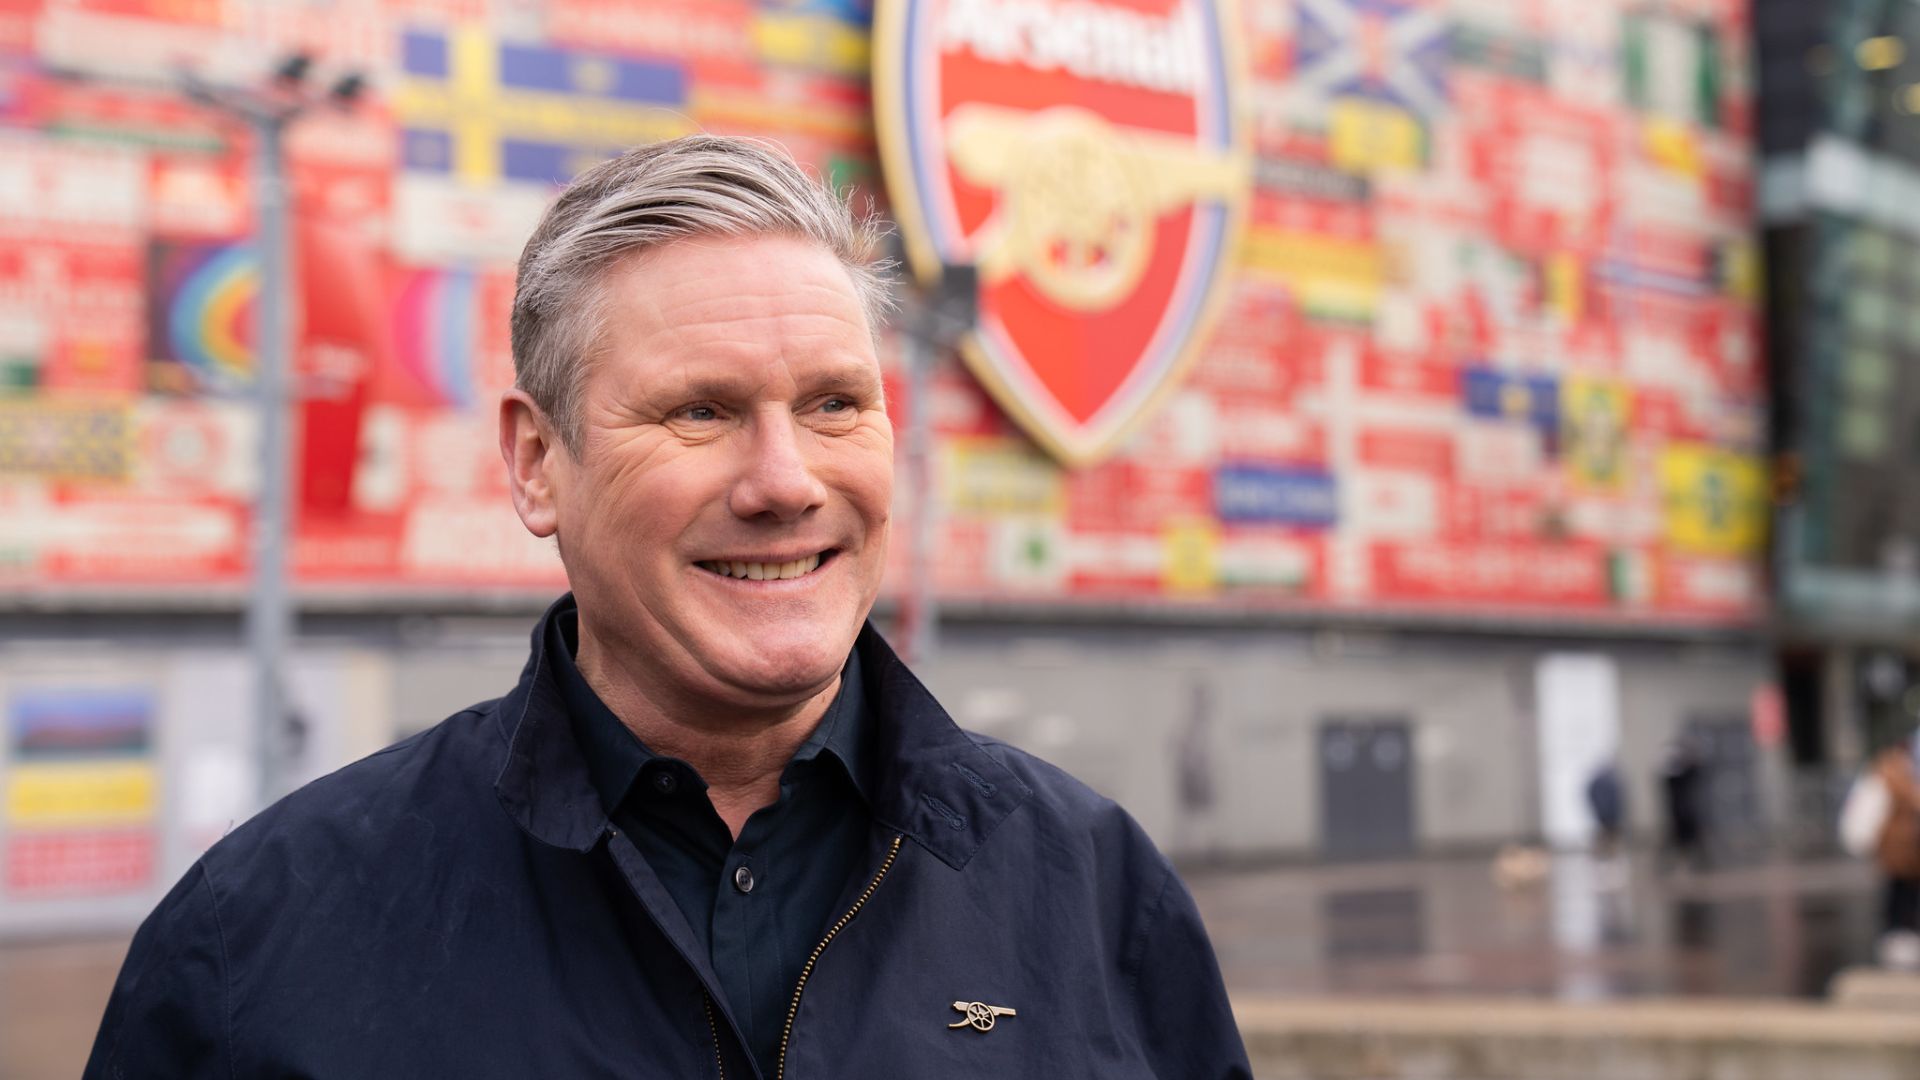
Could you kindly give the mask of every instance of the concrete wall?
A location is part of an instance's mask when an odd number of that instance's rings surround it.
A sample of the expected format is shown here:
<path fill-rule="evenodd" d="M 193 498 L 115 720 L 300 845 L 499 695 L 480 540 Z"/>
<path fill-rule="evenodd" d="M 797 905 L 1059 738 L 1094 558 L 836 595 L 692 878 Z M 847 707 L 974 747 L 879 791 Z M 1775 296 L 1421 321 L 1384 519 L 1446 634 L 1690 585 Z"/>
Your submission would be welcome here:
<path fill-rule="evenodd" d="M 950 633 L 923 676 L 964 725 L 1003 737 L 1054 761 L 1125 804 L 1163 845 L 1181 854 L 1312 856 L 1321 842 L 1316 730 L 1328 716 L 1401 715 L 1415 728 L 1416 822 L 1423 848 L 1485 847 L 1534 836 L 1540 822 L 1533 677 L 1539 657 L 1554 651 L 1598 652 L 1614 659 L 1620 675 L 1621 755 L 1636 832 L 1655 835 L 1662 815 L 1657 772 L 1666 745 L 1692 716 L 1747 717 L 1753 692 L 1769 675 L 1760 649 L 1638 642 L 1591 642 L 1384 632 L 1175 631 L 981 626 Z M 1198 815 L 1184 811 L 1178 797 L 1177 747 L 1196 710 L 1204 708 L 1214 717 L 1204 730 L 1217 784 L 1214 810 Z M 1763 752 L 1758 780 L 1768 825 L 1778 824 L 1791 805 L 1782 755 Z M 1212 687 L 1205 706 L 1195 704 L 1195 683 Z"/>
<path fill-rule="evenodd" d="M 1669 650 L 1642 650 L 1622 667 L 1622 758 L 1636 831 L 1649 836 L 1657 832 L 1661 818 L 1662 794 L 1656 777 L 1667 744 L 1692 717 L 1749 718 L 1752 693 L 1769 676 L 1759 657 L 1752 654 L 1675 646 Z M 1762 831 L 1771 833 L 1785 828 L 1792 806 L 1791 769 L 1783 746 L 1774 752 L 1756 754 Z"/>
<path fill-rule="evenodd" d="M 1488 847 L 1537 835 L 1540 825 L 1533 672 L 1548 652 L 1599 652 L 1615 658 L 1620 674 L 1623 760 L 1638 828 L 1651 833 L 1660 817 L 1655 773 L 1663 745 L 1692 714 L 1743 715 L 1767 668 L 1757 648 L 1637 641 L 1575 641 L 1510 635 L 1095 624 L 996 623 L 977 619 L 949 622 L 936 661 L 921 666 L 921 675 L 962 724 L 1032 750 L 1121 802 L 1168 851 L 1180 856 L 1311 858 L 1321 851 L 1318 725 L 1334 716 L 1400 716 L 1413 726 L 1415 836 L 1420 849 Z M 208 779 L 252 754 L 244 655 L 231 617 L 0 619 L 0 703 L 24 687 L 140 684 L 155 696 L 159 865 L 153 888 L 95 905 L 0 903 L 0 929 L 89 914 L 122 921 L 144 909 L 220 829 L 209 824 Z M 482 617 L 316 617 L 305 625 L 297 679 L 311 728 L 302 773 L 316 774 L 510 688 L 525 659 L 532 614 Z M 1760 754 L 1762 800 L 1769 823 L 1778 824 L 1791 806 L 1782 753 Z M 1211 777 L 1211 806 L 1182 798 L 1181 761 L 1197 754 Z M 8 768 L 7 746 L 0 739 L 0 775 Z M 0 820 L 0 841 L 15 823 Z"/>
<path fill-rule="evenodd" d="M 175 640 L 12 640 L 0 647 L 0 873 L 0 933 L 113 930 L 134 924 L 209 845 L 253 812 L 259 792 L 246 656 L 230 642 L 187 635 Z M 291 784 L 303 783 L 390 742 L 397 666 L 389 654 L 350 643 L 311 641 L 294 657 L 289 674 L 292 699 L 306 725 L 287 767 Z M 103 751 L 34 749 L 24 737 L 26 709 L 54 706 L 85 718 L 102 691 L 129 702 L 145 719 L 142 744 Z"/>

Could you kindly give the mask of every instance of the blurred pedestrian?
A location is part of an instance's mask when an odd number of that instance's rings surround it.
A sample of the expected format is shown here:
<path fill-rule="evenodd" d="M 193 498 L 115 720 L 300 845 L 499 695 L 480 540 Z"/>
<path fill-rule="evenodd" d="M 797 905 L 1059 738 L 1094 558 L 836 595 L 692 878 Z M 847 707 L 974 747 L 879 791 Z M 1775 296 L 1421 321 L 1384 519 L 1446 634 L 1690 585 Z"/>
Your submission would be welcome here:
<path fill-rule="evenodd" d="M 1920 753 L 1920 737 L 1910 735 L 1883 748 L 1873 759 L 1872 770 L 1888 792 L 1887 809 L 1873 854 L 1885 879 L 1882 910 L 1882 935 L 1879 951 L 1883 965 L 1911 970 L 1920 966 L 1920 768 L 1916 768 L 1916 753 Z"/>
<path fill-rule="evenodd" d="M 837 195 L 760 140 L 692 135 L 632 150 L 579 176 L 539 222 L 520 261 L 510 329 L 518 383 L 499 402 L 499 441 L 515 510 L 530 533 L 555 540 L 571 589 L 539 622 L 517 687 L 294 793 L 214 845 L 136 934 L 97 1037 L 86 1077 L 448 1076 L 949 1076 L 1000 1073 L 1247 1080 L 1251 1071 L 1193 898 L 1137 823 L 1110 801 L 1024 752 L 963 732 L 867 622 L 886 564 L 895 453 L 874 329 L 886 299 L 866 234 Z"/>
<path fill-rule="evenodd" d="M 1624 831 L 1626 808 L 1625 794 L 1617 764 L 1609 759 L 1596 768 L 1587 785 L 1586 792 L 1589 808 L 1596 826 L 1596 854 L 1602 858 L 1611 858 L 1619 849 Z"/>
<path fill-rule="evenodd" d="M 1622 931 L 1626 924 L 1626 913 L 1619 902 L 1629 889 L 1631 876 L 1623 841 L 1627 812 L 1626 794 L 1617 763 L 1609 757 L 1596 768 L 1587 785 L 1586 794 L 1596 830 L 1593 854 L 1592 881 L 1594 888 L 1610 901 L 1603 908 L 1603 926 L 1609 931 Z"/>
<path fill-rule="evenodd" d="M 1660 781 L 1665 803 L 1666 827 L 1658 861 L 1663 873 L 1678 865 L 1694 871 L 1703 870 L 1707 866 L 1701 804 L 1706 770 L 1694 736 L 1682 733 L 1670 742 L 1660 768 Z"/>
<path fill-rule="evenodd" d="M 1210 689 L 1204 681 L 1196 679 L 1191 686 L 1190 709 L 1186 722 L 1176 736 L 1173 754 L 1180 808 L 1176 832 L 1178 854 L 1209 861 L 1215 854 L 1214 816 L 1216 801 L 1215 764 L 1213 749 L 1213 713 Z"/>

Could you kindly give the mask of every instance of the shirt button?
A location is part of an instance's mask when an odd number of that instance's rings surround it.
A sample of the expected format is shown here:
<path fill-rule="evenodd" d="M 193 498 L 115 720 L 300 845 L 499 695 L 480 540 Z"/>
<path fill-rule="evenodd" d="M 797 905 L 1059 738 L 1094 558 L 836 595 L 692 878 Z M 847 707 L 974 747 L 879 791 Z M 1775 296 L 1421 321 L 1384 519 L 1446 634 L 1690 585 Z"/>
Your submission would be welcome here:
<path fill-rule="evenodd" d="M 678 779 L 671 770 L 662 768 L 654 772 L 651 782 L 653 787 L 658 794 L 665 796 L 674 794 L 678 787 Z"/>
<path fill-rule="evenodd" d="M 743 894 L 750 893 L 754 886 L 754 877 L 749 867 L 745 865 L 739 865 L 733 875 L 733 882 L 736 889 Z"/>

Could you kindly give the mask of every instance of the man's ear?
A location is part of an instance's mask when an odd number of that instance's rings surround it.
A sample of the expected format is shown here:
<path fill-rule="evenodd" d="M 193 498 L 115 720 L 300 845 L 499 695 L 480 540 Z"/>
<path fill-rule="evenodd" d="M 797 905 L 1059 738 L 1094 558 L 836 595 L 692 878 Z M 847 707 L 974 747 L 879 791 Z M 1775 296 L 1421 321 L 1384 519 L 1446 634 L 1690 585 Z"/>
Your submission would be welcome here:
<path fill-rule="evenodd" d="M 537 537 L 545 538 L 554 535 L 558 528 L 557 487 L 566 463 L 561 460 L 571 454 L 560 441 L 547 415 L 526 393 L 516 388 L 503 392 L 499 408 L 499 448 L 507 468 L 512 498 L 516 511 L 526 528 Z"/>

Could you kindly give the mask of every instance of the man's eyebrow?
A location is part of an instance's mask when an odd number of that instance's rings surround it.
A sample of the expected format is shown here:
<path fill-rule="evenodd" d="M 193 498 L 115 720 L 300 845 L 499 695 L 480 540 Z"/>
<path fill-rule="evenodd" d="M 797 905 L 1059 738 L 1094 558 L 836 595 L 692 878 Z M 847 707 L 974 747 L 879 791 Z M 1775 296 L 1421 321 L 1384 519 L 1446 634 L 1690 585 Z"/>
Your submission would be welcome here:
<path fill-rule="evenodd" d="M 851 362 L 834 365 L 801 375 L 796 388 L 804 394 L 832 390 L 878 394 L 883 386 L 882 375 L 869 363 Z M 664 391 L 668 396 L 690 399 L 702 398 L 727 399 L 750 396 L 759 389 L 758 380 L 743 373 L 709 371 L 686 376 L 682 381 L 665 383 Z"/>
<path fill-rule="evenodd" d="M 741 375 L 728 373 L 724 374 L 703 373 L 698 375 L 689 375 L 678 381 L 666 380 L 661 385 L 662 393 L 675 398 L 709 398 L 726 399 L 749 395 L 754 390 L 754 381 Z"/>
<path fill-rule="evenodd" d="M 881 374 L 870 362 L 856 362 L 832 365 L 801 379 L 801 389 L 838 389 L 877 392 L 883 384 Z"/>

